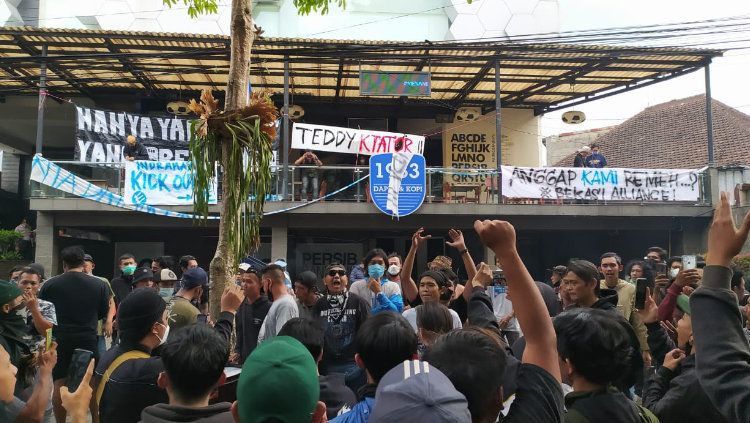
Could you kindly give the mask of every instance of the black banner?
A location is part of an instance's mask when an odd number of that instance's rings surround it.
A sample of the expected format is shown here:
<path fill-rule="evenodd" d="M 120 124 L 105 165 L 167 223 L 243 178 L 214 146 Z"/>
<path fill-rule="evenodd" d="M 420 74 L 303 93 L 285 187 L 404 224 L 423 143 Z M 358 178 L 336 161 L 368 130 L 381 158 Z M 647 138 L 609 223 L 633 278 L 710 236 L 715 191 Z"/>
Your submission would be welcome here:
<path fill-rule="evenodd" d="M 189 128 L 189 120 L 172 117 L 158 117 L 95 109 L 77 106 L 77 116 L 75 155 L 73 160 L 85 162 L 123 162 L 123 148 L 126 144 L 126 137 L 132 134 L 147 148 L 150 160 L 161 161 L 181 161 L 189 159 L 188 141 L 190 137 Z"/>

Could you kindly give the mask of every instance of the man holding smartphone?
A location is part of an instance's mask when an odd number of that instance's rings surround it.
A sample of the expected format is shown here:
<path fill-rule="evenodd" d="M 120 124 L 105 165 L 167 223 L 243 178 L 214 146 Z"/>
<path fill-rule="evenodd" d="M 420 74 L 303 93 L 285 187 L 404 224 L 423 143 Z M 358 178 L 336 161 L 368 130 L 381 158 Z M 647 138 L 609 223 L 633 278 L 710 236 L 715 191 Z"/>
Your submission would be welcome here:
<path fill-rule="evenodd" d="M 617 309 L 630 324 L 633 328 L 638 338 L 640 344 L 645 366 L 650 366 L 651 360 L 651 356 L 647 340 L 647 330 L 640 318 L 634 311 L 634 305 L 636 290 L 635 286 L 619 278 L 619 276 L 623 269 L 622 260 L 616 253 L 610 252 L 601 256 L 600 263 L 600 270 L 604 277 L 599 286 L 603 289 L 611 289 L 617 291 L 618 299 Z"/>

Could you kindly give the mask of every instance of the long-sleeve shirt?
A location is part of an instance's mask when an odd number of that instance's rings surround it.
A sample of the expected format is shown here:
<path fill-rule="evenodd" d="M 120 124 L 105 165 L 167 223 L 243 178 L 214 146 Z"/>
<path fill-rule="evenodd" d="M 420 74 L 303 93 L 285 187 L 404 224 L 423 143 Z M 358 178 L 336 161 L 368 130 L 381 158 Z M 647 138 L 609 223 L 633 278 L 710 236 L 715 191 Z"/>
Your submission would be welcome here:
<path fill-rule="evenodd" d="M 392 311 L 400 314 L 403 310 L 403 300 L 400 287 L 397 283 L 390 281 L 384 279 L 381 283 L 381 292 L 376 295 L 370 290 L 368 280 L 360 280 L 353 283 L 350 288 L 350 291 L 366 301 L 370 303 L 372 315 L 382 311 Z"/>
<path fill-rule="evenodd" d="M 714 405 L 729 422 L 746 422 L 750 411 L 750 392 L 747 388 L 747 383 L 750 378 L 750 346 L 743 332 L 741 315 L 738 308 L 736 294 L 729 288 L 732 272 L 728 267 L 712 265 L 704 269 L 702 286 L 690 296 L 691 318 L 696 351 L 696 370 L 699 382 Z"/>
<path fill-rule="evenodd" d="M 123 155 L 125 158 L 132 157 L 136 160 L 149 160 L 150 158 L 148 154 L 148 151 L 142 143 L 138 142 L 134 145 L 126 144 L 123 150 Z"/>
<path fill-rule="evenodd" d="M 659 305 L 658 310 L 658 317 L 659 321 L 669 320 L 672 316 L 673 313 L 676 306 L 677 297 L 681 294 L 683 288 L 672 282 L 667 291 L 666 295 L 662 301 Z"/>

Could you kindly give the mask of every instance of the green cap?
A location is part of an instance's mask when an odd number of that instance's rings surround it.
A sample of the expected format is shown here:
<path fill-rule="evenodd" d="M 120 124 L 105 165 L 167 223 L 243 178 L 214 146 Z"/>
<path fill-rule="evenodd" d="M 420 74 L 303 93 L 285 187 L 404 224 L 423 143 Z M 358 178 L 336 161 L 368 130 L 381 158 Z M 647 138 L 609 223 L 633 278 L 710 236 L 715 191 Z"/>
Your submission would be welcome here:
<path fill-rule="evenodd" d="M 689 300 L 689 296 L 688 296 L 684 294 L 680 294 L 677 298 L 677 305 L 678 309 L 684 313 L 684 314 L 691 315 L 690 305 Z"/>
<path fill-rule="evenodd" d="M 0 306 L 8 303 L 23 294 L 23 293 L 16 283 L 9 281 L 0 280 Z"/>
<path fill-rule="evenodd" d="M 286 336 L 277 336 L 259 345 L 244 363 L 237 386 L 238 413 L 241 423 L 258 423 L 273 419 L 288 423 L 309 423 L 319 398 L 319 383 L 316 364 L 308 350 L 296 339 Z"/>

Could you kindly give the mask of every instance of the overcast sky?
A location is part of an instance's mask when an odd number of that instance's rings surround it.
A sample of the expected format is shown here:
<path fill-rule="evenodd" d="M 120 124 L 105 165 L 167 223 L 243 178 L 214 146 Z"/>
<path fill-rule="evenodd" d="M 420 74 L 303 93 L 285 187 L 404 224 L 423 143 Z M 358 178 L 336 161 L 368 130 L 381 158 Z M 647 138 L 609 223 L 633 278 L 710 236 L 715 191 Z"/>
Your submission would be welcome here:
<path fill-rule="evenodd" d="M 750 16 L 750 1 L 745 0 L 629 0 L 559 0 L 561 31 L 568 31 L 693 21 L 735 16 Z M 586 112 L 587 121 L 578 125 L 569 125 L 561 122 L 562 111 L 546 114 L 542 120 L 542 135 L 550 135 L 618 124 L 647 107 L 667 101 L 704 93 L 704 73 L 700 71 L 674 79 L 572 108 Z M 750 65 L 750 49 L 729 52 L 723 57 L 715 59 L 711 66 L 711 85 L 713 97 L 745 113 L 750 113 L 750 84 L 748 80 Z M 750 39 L 750 32 L 746 38 Z"/>

